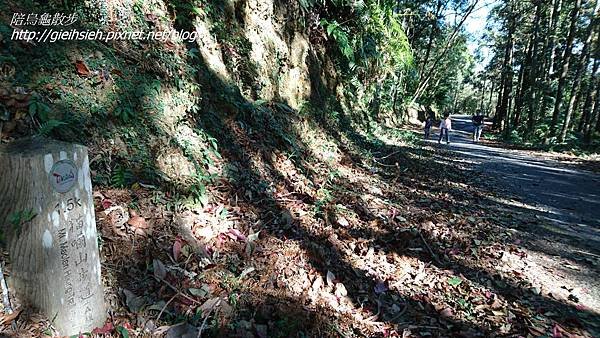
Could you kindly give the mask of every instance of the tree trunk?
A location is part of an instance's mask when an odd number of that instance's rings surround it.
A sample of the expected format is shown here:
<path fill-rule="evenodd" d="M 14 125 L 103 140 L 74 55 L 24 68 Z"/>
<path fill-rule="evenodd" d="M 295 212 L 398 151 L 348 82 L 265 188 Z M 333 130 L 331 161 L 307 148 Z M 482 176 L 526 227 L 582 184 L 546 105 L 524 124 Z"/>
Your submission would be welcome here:
<path fill-rule="evenodd" d="M 594 128 L 596 132 L 600 132 L 600 89 L 597 89 L 596 96 L 595 104 L 593 108 L 592 121 L 595 119 L 596 121 L 595 128 Z M 590 127 L 589 135 L 590 141 L 591 139 L 591 134 L 592 132 Z"/>
<path fill-rule="evenodd" d="M 492 86 L 491 86 L 489 98 L 488 104 L 486 110 L 486 116 L 489 116 L 489 112 L 491 109 L 493 97 L 493 95 L 495 87 L 495 82 L 492 78 L 491 80 Z"/>
<path fill-rule="evenodd" d="M 12 272 L 11 281 L 19 297 L 23 302 L 40 310 L 50 319 L 62 335 L 75 335 L 103 325 L 106 317 L 100 267 L 87 149 L 82 146 L 34 138 L 0 146 L 0 223 L 10 256 Z"/>
<path fill-rule="evenodd" d="M 516 129 L 520 123 L 523 98 L 524 86 L 526 85 L 525 80 L 526 77 L 529 76 L 529 71 L 526 72 L 526 67 L 529 67 L 525 61 L 521 66 L 519 70 L 518 81 L 517 80 L 518 86 L 516 93 L 513 115 L 514 116 L 513 121 L 513 125 Z M 526 55 L 529 55 L 531 52 L 531 40 L 528 45 Z"/>
<path fill-rule="evenodd" d="M 424 59 L 421 63 L 421 66 L 419 70 L 419 74 L 422 75 L 429 59 L 431 51 L 433 45 L 433 41 L 435 36 L 435 32 L 437 27 L 437 21 L 440 14 L 441 14 L 442 6 L 443 5 L 441 0 L 438 0 L 434 17 L 434 21 L 432 25 L 431 24 L 431 29 L 428 40 L 428 44 L 426 49 L 426 53 Z M 446 7 L 444 4 L 444 8 Z"/>
<path fill-rule="evenodd" d="M 483 84 L 482 84 L 480 101 L 479 105 L 479 109 L 482 111 L 483 111 L 486 91 L 487 78 L 484 78 Z"/>
<path fill-rule="evenodd" d="M 579 100 L 579 92 L 584 71 L 585 71 L 588 65 L 588 61 L 591 41 L 594 34 L 594 26 L 596 22 L 594 15 L 592 15 L 589 26 L 587 30 L 587 34 L 581 54 L 571 91 L 571 95 L 561 131 L 558 140 L 559 142 L 563 142 L 569 129 L 573 112 L 577 106 L 576 102 Z"/>
<path fill-rule="evenodd" d="M 593 97 L 594 83 L 593 78 L 590 78 L 588 85 L 581 89 L 581 91 L 586 93 L 584 103 L 582 109 L 582 113 L 578 122 L 576 130 L 579 133 L 583 133 L 585 124 L 587 119 L 589 119 L 590 108 L 592 103 Z"/>
<path fill-rule="evenodd" d="M 533 28 L 533 33 L 531 39 L 531 46 L 526 55 L 526 58 L 524 63 L 525 67 L 525 73 L 523 82 L 525 100 L 527 105 L 527 125 L 525 133 L 526 135 L 530 135 L 533 131 L 535 120 L 535 110 L 537 107 L 535 106 L 538 76 L 540 73 L 541 62 L 537 63 L 533 63 L 533 56 L 538 54 L 538 47 L 540 42 L 539 25 L 535 24 Z M 533 22 L 540 22 L 542 15 L 542 4 L 537 1 L 536 6 L 535 13 Z"/>
<path fill-rule="evenodd" d="M 494 121 L 492 127 L 494 129 L 499 129 L 502 123 L 502 120 L 503 116 L 499 116 L 499 112 L 501 103 L 503 101 L 504 85 L 504 76 L 501 76 L 500 85 L 496 101 L 496 104 L 494 116 Z"/>
<path fill-rule="evenodd" d="M 504 135 L 507 139 L 510 134 L 512 129 L 511 124 L 511 115 L 512 109 L 514 106 L 515 99 L 514 97 L 510 97 L 508 104 L 507 113 L 505 118 L 504 127 Z"/>
<path fill-rule="evenodd" d="M 394 115 L 398 114 L 397 113 L 397 103 L 398 95 L 399 91 L 400 81 L 402 81 L 402 77 L 400 77 L 400 80 L 396 75 L 394 78 L 394 88 L 392 96 L 392 110 Z"/>
<path fill-rule="evenodd" d="M 429 69 L 425 77 L 421 78 L 420 82 L 414 95 L 412 99 L 411 104 L 416 102 L 425 91 L 428 87 L 431 79 L 435 73 L 440 62 L 444 59 L 446 55 L 453 45 L 456 38 L 459 34 L 464 23 L 469 16 L 475 8 L 479 0 L 475 0 L 474 3 L 469 6 L 461 20 L 455 28 L 450 36 L 447 40 L 440 54 L 436 56 L 433 65 Z"/>
<path fill-rule="evenodd" d="M 576 31 L 578 14 L 581 0 L 575 0 L 573 9 L 572 9 L 569 33 L 567 37 L 566 45 L 562 61 L 562 67 L 555 96 L 555 101 L 550 128 L 551 136 L 555 136 L 557 131 L 557 125 L 561 107 L 564 88 L 568 73 L 569 68 L 573 42 Z"/>
<path fill-rule="evenodd" d="M 584 105 L 582 116 L 582 131 L 584 135 L 584 142 L 589 144 L 591 142 L 591 138 L 593 130 L 592 125 L 598 106 L 598 102 L 600 95 L 600 76 L 592 76 L 590 80 L 590 90 L 587 96 L 586 101 Z M 595 75 L 598 69 L 600 63 L 598 59 L 594 64 L 592 75 Z"/>
<path fill-rule="evenodd" d="M 586 137 L 591 141 L 593 131 L 600 132 L 600 80 L 597 82 L 595 95 L 595 99 L 593 103 L 592 111 L 590 119 L 591 120 L 590 125 L 586 131 Z M 591 127 L 594 122 L 595 120 L 595 127 Z"/>
<path fill-rule="evenodd" d="M 536 63 L 538 70 L 537 74 L 542 78 L 535 84 L 537 96 L 536 101 L 530 106 L 537 106 L 530 121 L 536 120 L 535 112 L 543 119 L 546 115 L 550 101 L 547 100 L 548 88 L 551 88 L 552 74 L 554 65 L 554 61 L 556 32 L 556 28 L 559 16 L 559 12 L 561 7 L 561 0 L 552 0 L 549 7 L 549 15 L 544 9 L 542 12 L 542 18 L 544 22 L 547 22 L 545 31 L 539 33 L 540 37 L 545 37 L 542 53 L 542 63 Z M 533 132 L 533 124 L 527 127 Z M 532 97 L 536 95 L 532 94 Z M 541 3 L 544 4 L 543 0 Z"/>
<path fill-rule="evenodd" d="M 496 114 L 496 118 L 494 128 L 499 128 L 500 130 L 504 130 L 505 123 L 505 119 L 508 114 L 508 106 L 512 91 L 513 73 L 512 66 L 514 41 L 513 37 L 514 23 L 514 18 L 511 18 L 511 23 L 509 29 L 505 51 L 502 74 L 502 84 L 503 90 L 501 98 L 499 102 Z M 514 14 L 510 15 L 514 17 Z"/>
<path fill-rule="evenodd" d="M 452 110 L 451 114 L 456 114 L 457 109 L 458 95 L 458 94 L 461 89 L 461 85 L 460 85 L 456 87 L 455 88 L 453 97 Z"/>
<path fill-rule="evenodd" d="M 554 73 L 555 60 L 556 50 L 556 36 L 557 26 L 560 15 L 562 0 L 555 0 L 551 9 L 550 20 L 547 33 L 548 38 L 548 42 L 549 60 L 547 71 L 548 76 L 552 76 Z"/>

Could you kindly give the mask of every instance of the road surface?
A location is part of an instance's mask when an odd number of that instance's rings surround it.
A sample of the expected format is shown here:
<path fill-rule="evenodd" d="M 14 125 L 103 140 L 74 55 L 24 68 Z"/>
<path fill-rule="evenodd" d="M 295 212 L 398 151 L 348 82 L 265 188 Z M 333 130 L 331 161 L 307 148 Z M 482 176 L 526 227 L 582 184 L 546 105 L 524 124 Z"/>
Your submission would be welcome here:
<path fill-rule="evenodd" d="M 487 146 L 483 143 L 473 143 L 472 138 L 472 132 L 473 128 L 469 116 L 452 116 L 451 145 L 441 144 L 476 165 L 476 169 L 494 177 L 504 188 L 521 197 L 523 202 L 540 211 L 540 215 L 546 218 L 571 236 L 588 240 L 588 236 L 600 236 L 600 175 L 595 173 L 571 168 L 555 160 L 546 158 L 531 152 Z M 596 246 L 600 251 L 600 242 Z M 435 142 L 438 134 L 435 134 Z"/>
<path fill-rule="evenodd" d="M 521 245 L 529 249 L 529 256 L 524 273 L 546 290 L 552 290 L 555 295 L 566 289 L 573 288 L 584 305 L 600 314 L 600 175 L 589 171 L 575 169 L 556 160 L 544 157 L 541 153 L 494 147 L 472 141 L 473 127 L 469 116 L 452 116 L 451 144 L 437 144 L 439 130 L 435 129 L 429 142 L 436 147 L 446 149 L 472 165 L 472 169 L 482 173 L 486 179 L 493 183 L 491 189 L 502 192 L 494 196 L 504 196 L 504 200 L 492 204 L 489 214 L 506 213 L 515 215 L 514 228 L 518 230 L 518 237 L 523 239 Z"/>

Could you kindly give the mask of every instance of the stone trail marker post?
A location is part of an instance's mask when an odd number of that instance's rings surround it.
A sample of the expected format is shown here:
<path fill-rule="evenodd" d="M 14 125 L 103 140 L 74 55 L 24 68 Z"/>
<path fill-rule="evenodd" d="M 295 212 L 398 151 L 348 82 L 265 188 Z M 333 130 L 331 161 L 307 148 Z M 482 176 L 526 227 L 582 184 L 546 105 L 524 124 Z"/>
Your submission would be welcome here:
<path fill-rule="evenodd" d="M 74 335 L 103 325 L 106 318 L 103 289 L 101 280 L 99 255 L 87 147 L 35 137 L 0 146 L 0 228 L 3 242 L 7 247 L 10 256 L 12 271 L 10 280 L 20 299 L 29 305 L 41 310 L 52 322 L 62 335 Z"/>

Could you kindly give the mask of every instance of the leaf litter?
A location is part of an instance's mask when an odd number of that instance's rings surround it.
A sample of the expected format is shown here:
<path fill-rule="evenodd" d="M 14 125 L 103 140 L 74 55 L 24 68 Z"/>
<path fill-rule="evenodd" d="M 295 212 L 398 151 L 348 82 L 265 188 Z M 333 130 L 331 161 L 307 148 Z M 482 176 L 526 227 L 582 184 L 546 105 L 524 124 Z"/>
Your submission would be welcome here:
<path fill-rule="evenodd" d="M 550 294 L 526 273 L 526 267 L 532 265 L 528 251 L 515 242 L 516 234 L 508 230 L 518 221 L 509 212 L 490 214 L 483 195 L 496 193 L 486 177 L 467 177 L 463 169 L 445 165 L 443 171 L 432 161 L 410 161 L 400 152 L 385 159 L 386 163 L 403 163 L 393 169 L 342 158 L 335 164 L 305 161 L 305 172 L 296 169 L 298 165 L 275 151 L 269 162 L 259 155 L 254 159 L 264 180 L 273 182 L 270 193 L 265 191 L 250 171 L 239 170 L 236 179 L 247 183 L 239 185 L 224 181 L 207 187 L 212 197 L 206 205 L 177 211 L 158 201 L 171 201 L 173 197 L 153 187 L 140 187 L 136 189 L 98 189 L 95 193 L 97 224 L 100 231 L 103 275 L 111 317 L 95 334 L 109 336 L 126 330 L 131 336 L 195 337 L 199 334 L 213 336 L 267 337 L 276 335 L 400 337 L 423 336 L 593 336 L 598 329 L 597 316 L 582 304 L 575 290 Z M 447 158 L 452 155 L 431 151 L 430 158 Z M 288 181 L 279 179 L 272 173 L 285 173 Z M 443 184 L 449 177 L 456 185 Z M 409 153 L 417 150 L 407 147 L 403 150 Z M 258 153 L 248 150 L 250 158 Z M 136 209 L 129 208 L 135 200 Z"/>

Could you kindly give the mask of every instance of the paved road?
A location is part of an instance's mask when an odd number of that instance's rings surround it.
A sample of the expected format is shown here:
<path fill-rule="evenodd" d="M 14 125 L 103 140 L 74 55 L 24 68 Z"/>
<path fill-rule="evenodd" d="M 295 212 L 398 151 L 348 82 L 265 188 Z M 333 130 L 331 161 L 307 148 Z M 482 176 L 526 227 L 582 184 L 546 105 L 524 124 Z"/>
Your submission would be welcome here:
<path fill-rule="evenodd" d="M 474 170 L 483 172 L 484 176 L 497 185 L 493 189 L 501 193 L 488 195 L 499 195 L 502 200 L 489 203 L 489 214 L 515 215 L 511 227 L 518 232 L 517 238 L 522 239 L 521 245 L 527 249 L 527 258 L 519 259 L 521 270 L 516 262 L 513 270 L 519 270 L 532 285 L 537 285 L 548 299 L 556 299 L 565 304 L 570 303 L 567 299 L 571 293 L 579 299 L 579 303 L 596 314 L 600 314 L 600 174 L 574 169 L 552 159 L 544 158 L 542 154 L 494 147 L 472 143 L 472 126 L 469 116 L 453 116 L 453 130 L 451 134 L 451 144 L 436 144 L 438 134 L 430 141 L 437 147 L 445 148 L 459 155 L 461 160 L 471 162 Z"/>
<path fill-rule="evenodd" d="M 590 172 L 569 168 L 555 160 L 543 158 L 530 152 L 492 147 L 472 142 L 472 126 L 469 116 L 452 116 L 453 126 L 450 146 L 443 143 L 439 145 L 459 154 L 465 159 L 475 163 L 476 169 L 486 172 L 499 182 L 501 187 L 522 198 L 523 207 L 537 210 L 538 217 L 542 219 L 546 229 L 537 229 L 541 235 L 554 235 L 571 239 L 587 247 L 597 254 L 600 253 L 600 175 Z"/>

